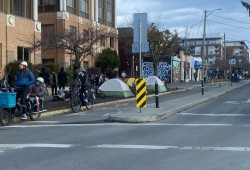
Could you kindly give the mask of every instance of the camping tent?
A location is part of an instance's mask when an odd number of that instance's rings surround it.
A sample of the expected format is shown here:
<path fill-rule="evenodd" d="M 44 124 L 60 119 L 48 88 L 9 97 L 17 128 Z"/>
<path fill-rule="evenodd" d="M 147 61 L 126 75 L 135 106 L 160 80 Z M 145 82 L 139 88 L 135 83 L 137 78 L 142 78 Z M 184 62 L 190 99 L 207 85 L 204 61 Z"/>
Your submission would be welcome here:
<path fill-rule="evenodd" d="M 133 86 L 135 83 L 135 78 L 128 78 L 127 80 L 126 78 L 124 82 L 129 86 Z"/>
<path fill-rule="evenodd" d="M 104 82 L 98 89 L 100 89 L 104 93 L 106 97 L 118 97 L 125 98 L 129 97 L 134 96 L 130 89 L 129 89 L 128 85 L 124 83 L 124 82 L 119 79 L 115 78 L 116 79 L 111 79 Z"/>
<path fill-rule="evenodd" d="M 159 92 L 163 92 L 167 91 L 167 90 L 164 84 L 158 77 L 154 76 L 149 76 L 148 78 L 147 76 L 146 83 L 146 88 L 148 92 L 155 92 L 155 85 L 157 81 L 158 87 Z"/>

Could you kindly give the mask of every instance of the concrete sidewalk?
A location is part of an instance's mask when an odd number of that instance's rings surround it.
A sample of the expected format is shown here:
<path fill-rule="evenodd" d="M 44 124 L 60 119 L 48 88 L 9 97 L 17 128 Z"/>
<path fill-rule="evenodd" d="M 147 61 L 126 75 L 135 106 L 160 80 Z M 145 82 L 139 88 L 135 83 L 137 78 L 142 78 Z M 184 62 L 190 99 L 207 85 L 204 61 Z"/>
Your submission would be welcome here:
<path fill-rule="evenodd" d="M 155 104 L 153 105 L 147 105 L 147 107 L 142 109 L 141 113 L 139 108 L 133 108 L 132 110 L 128 110 L 122 113 L 113 114 L 109 115 L 109 121 L 127 122 L 134 123 L 139 123 L 156 121 L 164 119 L 174 114 L 185 110 L 194 106 L 196 106 L 202 103 L 206 102 L 233 90 L 241 87 L 249 83 L 248 79 L 244 81 L 237 83 L 233 83 L 232 87 L 230 82 L 223 83 L 222 86 L 208 90 L 204 89 L 204 95 L 201 95 L 201 93 L 174 99 L 165 101 L 160 101 L 160 108 L 155 108 Z M 192 84 L 195 85 L 197 84 Z"/>

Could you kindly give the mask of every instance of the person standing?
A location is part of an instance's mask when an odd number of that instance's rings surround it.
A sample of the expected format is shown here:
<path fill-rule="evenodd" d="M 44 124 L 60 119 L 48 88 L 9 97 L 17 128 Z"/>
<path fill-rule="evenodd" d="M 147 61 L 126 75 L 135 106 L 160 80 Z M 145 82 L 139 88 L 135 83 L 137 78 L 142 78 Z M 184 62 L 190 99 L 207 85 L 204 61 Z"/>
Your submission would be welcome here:
<path fill-rule="evenodd" d="M 45 85 L 46 83 L 46 87 L 49 85 L 50 81 L 50 76 L 45 67 L 42 67 L 41 70 L 40 74 L 39 72 L 39 77 L 42 77 L 44 80 Z"/>
<path fill-rule="evenodd" d="M 124 81 L 127 75 L 126 74 L 123 70 L 121 74 L 122 81 Z"/>
<path fill-rule="evenodd" d="M 58 81 L 59 89 L 63 88 L 61 89 L 65 90 L 65 86 L 67 83 L 67 73 L 64 69 L 64 67 L 61 67 L 61 68 L 58 74 Z"/>
<path fill-rule="evenodd" d="M 57 95 L 57 86 L 58 82 L 57 75 L 56 76 L 55 72 L 52 72 L 50 76 L 50 82 L 52 93 L 52 95 Z"/>
<path fill-rule="evenodd" d="M 35 83 L 35 78 L 33 74 L 28 68 L 28 63 L 25 61 L 23 61 L 19 63 L 19 69 L 16 74 L 16 80 L 17 92 L 16 99 L 17 101 L 20 97 L 20 103 L 22 107 L 21 119 L 23 120 L 27 119 L 27 107 L 25 107 L 26 101 L 27 96 L 30 91 L 30 87 Z"/>

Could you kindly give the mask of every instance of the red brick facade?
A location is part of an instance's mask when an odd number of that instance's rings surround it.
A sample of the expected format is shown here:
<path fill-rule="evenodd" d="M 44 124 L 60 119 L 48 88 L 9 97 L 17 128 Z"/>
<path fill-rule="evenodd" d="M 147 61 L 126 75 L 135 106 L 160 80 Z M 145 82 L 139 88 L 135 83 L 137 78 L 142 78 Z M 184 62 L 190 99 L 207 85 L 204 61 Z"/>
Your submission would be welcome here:
<path fill-rule="evenodd" d="M 21 49 L 29 49 L 32 45 L 32 41 L 35 39 L 39 39 L 41 38 L 40 27 L 40 23 L 33 20 L 17 16 L 7 14 L 3 13 L 0 13 L 0 59 L 1 77 L 4 73 L 6 64 L 13 61 L 17 60 L 23 57 L 25 57 L 20 55 L 21 54 L 27 56 L 28 54 L 27 60 L 35 64 L 37 64 L 41 63 L 41 51 L 39 50 L 33 51 L 35 50 L 29 50 L 26 54 L 18 52 L 18 48 Z"/>

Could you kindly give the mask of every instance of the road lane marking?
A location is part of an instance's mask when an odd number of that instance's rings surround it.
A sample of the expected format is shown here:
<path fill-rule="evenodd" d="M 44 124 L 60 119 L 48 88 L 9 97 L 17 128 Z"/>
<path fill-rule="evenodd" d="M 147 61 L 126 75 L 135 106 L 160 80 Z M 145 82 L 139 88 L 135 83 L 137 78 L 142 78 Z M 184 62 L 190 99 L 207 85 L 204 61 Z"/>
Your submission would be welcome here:
<path fill-rule="evenodd" d="M 71 148 L 75 146 L 76 145 L 70 144 L 52 144 L 38 143 L 36 144 L 30 143 L 26 144 L 0 144 L 0 148 L 7 148 L 11 149 L 10 148 L 14 149 L 27 148 Z"/>
<path fill-rule="evenodd" d="M 227 101 L 222 103 L 229 104 L 240 104 L 240 102 L 236 101 Z"/>
<path fill-rule="evenodd" d="M 250 152 L 250 147 L 205 147 L 187 146 L 182 147 L 178 146 L 168 146 L 150 145 L 118 145 L 106 144 L 102 144 L 104 145 L 99 145 L 88 147 L 91 148 L 108 149 L 137 149 L 154 150 L 171 150 L 169 149 L 176 150 L 187 150 L 204 151 L 225 151 Z"/>
<path fill-rule="evenodd" d="M 143 124 L 129 123 L 125 124 L 121 123 L 97 123 L 95 124 L 54 124 L 42 125 L 44 124 L 38 125 L 18 125 L 6 126 L 0 127 L 1 128 L 36 128 L 55 127 L 83 127 L 100 126 L 176 126 L 195 127 L 250 127 L 250 124 L 212 124 L 179 124 L 159 123 L 147 123 Z"/>
<path fill-rule="evenodd" d="M 210 113 L 206 114 L 192 113 L 177 113 L 178 115 L 189 116 L 216 116 L 214 117 L 219 116 L 223 116 L 228 117 L 226 116 L 231 117 L 244 116 L 248 116 L 246 117 L 250 116 L 250 114 L 234 114 L 226 113 L 222 114 Z"/>
<path fill-rule="evenodd" d="M 78 113 L 74 113 L 65 115 L 68 117 L 71 116 L 85 116 L 87 114 L 84 112 L 80 112 Z"/>
<path fill-rule="evenodd" d="M 0 144 L 0 154 L 3 154 L 5 151 L 13 149 L 17 149 L 30 148 L 61 148 L 65 149 L 72 148 L 77 145 L 69 144 L 48 144 L 40 143 L 34 144 L 28 143 L 30 144 Z"/>
<path fill-rule="evenodd" d="M 50 124 L 56 123 L 60 123 L 60 121 L 29 121 L 27 122 L 22 122 L 24 123 L 28 123 L 26 124 L 33 123 L 52 123 Z"/>

